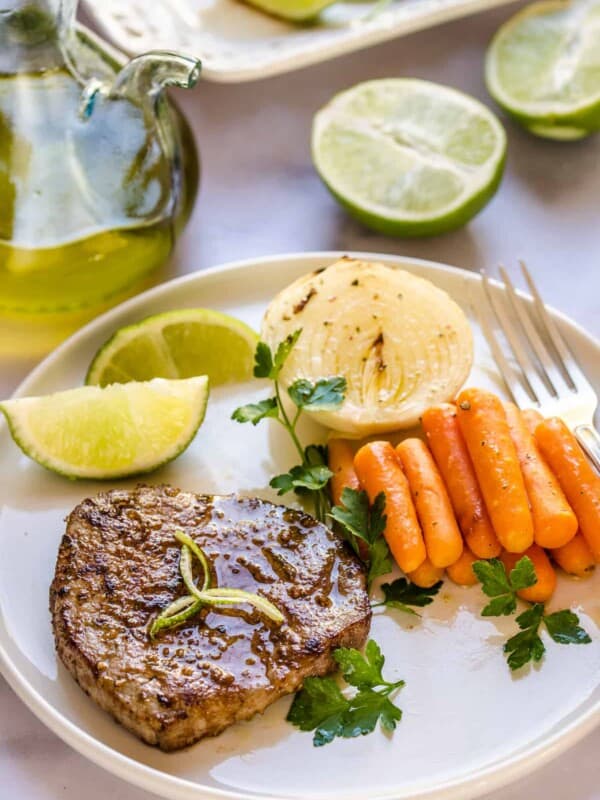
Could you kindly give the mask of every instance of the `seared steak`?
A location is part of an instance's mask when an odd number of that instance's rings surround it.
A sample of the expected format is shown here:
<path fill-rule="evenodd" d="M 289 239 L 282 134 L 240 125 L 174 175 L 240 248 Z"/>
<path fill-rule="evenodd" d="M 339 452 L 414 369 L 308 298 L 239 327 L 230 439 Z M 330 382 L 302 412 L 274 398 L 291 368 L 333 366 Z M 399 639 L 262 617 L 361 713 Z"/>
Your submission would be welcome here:
<path fill-rule="evenodd" d="M 82 688 L 106 711 L 148 743 L 166 750 L 181 748 L 265 709 L 274 700 L 297 689 L 307 675 L 323 675 L 335 667 L 331 652 L 338 646 L 360 647 L 367 637 L 371 614 L 363 567 L 336 534 L 304 513 L 256 499 L 228 496 L 198 495 L 164 486 L 112 491 L 84 501 L 72 511 L 59 550 L 50 601 L 57 653 Z M 164 630 L 152 642 L 148 635 L 149 624 L 162 609 L 185 592 L 178 568 L 180 547 L 173 534 L 178 528 L 193 537 L 206 553 L 212 570 L 212 586 L 242 589 L 265 596 L 281 610 L 286 621 L 279 627 L 249 606 L 206 608 L 179 628 Z"/>

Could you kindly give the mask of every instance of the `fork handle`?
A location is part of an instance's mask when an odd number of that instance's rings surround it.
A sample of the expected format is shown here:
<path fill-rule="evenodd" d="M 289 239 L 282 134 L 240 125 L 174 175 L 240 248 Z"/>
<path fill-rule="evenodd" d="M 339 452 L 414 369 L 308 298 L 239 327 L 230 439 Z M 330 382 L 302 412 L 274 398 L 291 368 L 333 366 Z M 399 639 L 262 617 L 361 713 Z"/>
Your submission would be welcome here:
<path fill-rule="evenodd" d="M 574 429 L 574 433 L 578 441 L 598 471 L 600 472 L 600 436 L 592 424 L 577 425 Z"/>

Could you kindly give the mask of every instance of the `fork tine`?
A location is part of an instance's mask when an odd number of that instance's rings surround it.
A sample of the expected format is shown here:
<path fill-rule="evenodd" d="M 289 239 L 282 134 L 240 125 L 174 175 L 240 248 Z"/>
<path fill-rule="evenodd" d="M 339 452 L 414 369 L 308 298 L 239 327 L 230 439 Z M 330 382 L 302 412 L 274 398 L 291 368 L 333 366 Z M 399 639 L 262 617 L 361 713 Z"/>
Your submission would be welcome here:
<path fill-rule="evenodd" d="M 521 369 L 523 382 L 531 398 L 529 401 L 541 405 L 543 399 L 548 395 L 548 391 L 543 384 L 527 351 L 523 346 L 515 332 L 513 324 L 509 319 L 501 303 L 497 298 L 496 293 L 492 291 L 489 280 L 485 271 L 481 270 L 483 285 L 491 307 Z"/>
<path fill-rule="evenodd" d="M 531 318 L 529 311 L 518 296 L 513 283 L 504 267 L 500 266 L 499 270 L 505 284 L 512 307 L 515 312 L 526 338 L 537 358 L 541 368 L 541 374 L 554 398 L 558 398 L 559 394 L 558 387 L 565 383 L 564 379 L 561 373 L 556 367 Z"/>
<path fill-rule="evenodd" d="M 489 326 L 486 315 L 481 308 L 481 301 L 477 302 L 471 302 L 471 308 L 474 315 L 476 317 L 496 363 L 499 368 L 506 386 L 515 403 L 521 407 L 525 407 L 535 402 L 522 386 L 521 378 L 507 360 L 491 327 Z M 482 275 L 482 282 L 485 280 Z"/>
<path fill-rule="evenodd" d="M 561 366 L 570 389 L 574 391 L 588 387 L 589 383 L 579 367 L 568 346 L 546 308 L 529 271 L 524 262 L 520 261 L 521 270 L 533 297 L 541 320 L 561 362 Z"/>

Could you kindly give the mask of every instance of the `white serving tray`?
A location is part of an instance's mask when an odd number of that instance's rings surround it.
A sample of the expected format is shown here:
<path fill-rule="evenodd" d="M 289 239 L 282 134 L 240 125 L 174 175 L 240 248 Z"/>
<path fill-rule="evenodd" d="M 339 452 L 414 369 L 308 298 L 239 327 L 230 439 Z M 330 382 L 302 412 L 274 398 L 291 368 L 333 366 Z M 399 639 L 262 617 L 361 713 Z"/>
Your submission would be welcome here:
<path fill-rule="evenodd" d="M 197 56 L 203 61 L 205 79 L 223 82 L 237 82 L 261 78 L 299 68 L 446 21 L 508 3 L 515 0 L 391 0 L 388 7 L 370 17 L 375 2 L 339 2 L 325 11 L 319 24 L 299 25 L 285 23 L 260 12 L 238 0 L 84 0 L 85 10 L 98 29 L 124 51 L 132 55 L 156 48 L 177 50 Z"/>

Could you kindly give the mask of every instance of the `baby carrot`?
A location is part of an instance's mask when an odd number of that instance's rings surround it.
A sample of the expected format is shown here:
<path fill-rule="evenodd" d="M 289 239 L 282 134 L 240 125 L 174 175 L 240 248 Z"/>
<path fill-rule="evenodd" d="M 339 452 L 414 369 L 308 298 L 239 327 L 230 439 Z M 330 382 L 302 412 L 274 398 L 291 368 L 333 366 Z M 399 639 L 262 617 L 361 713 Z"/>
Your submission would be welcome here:
<path fill-rule="evenodd" d="M 600 564 L 600 477 L 593 469 L 576 439 L 561 419 L 554 417 L 543 421 L 536 429 L 536 440 L 539 448 L 558 480 L 579 522 L 579 528 L 594 556 L 596 562 Z"/>
<path fill-rule="evenodd" d="M 372 503 L 380 492 L 386 493 L 385 513 L 387 518 L 384 536 L 396 561 L 402 570 L 407 574 L 417 569 L 423 562 L 427 555 L 423 538 L 411 496 L 408 482 L 392 445 L 385 441 L 366 443 L 355 455 L 354 464 L 357 476 Z"/>
<path fill-rule="evenodd" d="M 434 566 L 428 558 L 415 570 L 407 574 L 411 582 L 422 588 L 429 588 L 441 580 L 442 580 L 444 574 L 444 570 Z"/>
<path fill-rule="evenodd" d="M 575 537 L 566 544 L 559 548 L 550 551 L 551 556 L 563 570 L 567 573 L 581 578 L 590 576 L 595 568 L 595 561 L 592 553 L 584 538 L 581 533 L 577 533 Z"/>
<path fill-rule="evenodd" d="M 468 548 L 478 557 L 486 559 L 498 556 L 502 549 L 494 531 L 484 502 L 469 454 L 458 424 L 456 406 L 449 404 L 440 404 L 425 410 L 421 421 L 431 451 L 443 479 L 459 525 Z"/>
<path fill-rule="evenodd" d="M 525 423 L 532 435 L 535 435 L 535 431 L 538 425 L 542 422 L 544 418 L 540 412 L 534 409 L 526 409 L 521 412 Z"/>
<path fill-rule="evenodd" d="M 577 519 L 566 498 L 556 478 L 541 455 L 534 438 L 527 427 L 518 408 L 513 403 L 505 403 L 505 410 L 512 439 L 516 449 L 529 501 L 533 521 L 535 542 L 542 547 L 549 548 L 561 547 L 574 537 L 578 527 Z"/>
<path fill-rule="evenodd" d="M 533 524 L 526 492 L 516 451 L 511 436 L 503 405 L 497 396 L 481 389 L 471 388 L 462 391 L 457 398 L 457 418 L 470 455 L 484 500 L 496 534 L 504 548 L 511 552 L 524 552 L 533 542 Z"/>
<path fill-rule="evenodd" d="M 528 602 L 537 602 L 544 603 L 548 601 L 554 592 L 556 584 L 556 573 L 545 551 L 535 544 L 522 553 L 512 553 L 505 551 L 501 554 L 501 559 L 508 574 L 523 556 L 528 556 L 533 563 L 537 579 L 536 583 L 531 587 L 517 591 L 517 595 Z"/>
<path fill-rule="evenodd" d="M 331 438 L 328 442 L 328 465 L 333 474 L 330 480 L 330 488 L 332 503 L 334 505 L 340 505 L 342 492 L 344 488 L 350 488 L 358 491 L 361 487 L 354 466 L 354 455 L 353 450 L 349 441 L 341 438 Z"/>
<path fill-rule="evenodd" d="M 444 568 L 459 558 L 463 548 L 463 542 L 445 486 L 431 454 L 426 444 L 418 438 L 409 438 L 400 443 L 396 449 L 406 476 L 424 537 L 428 558 L 435 567 Z"/>
<path fill-rule="evenodd" d="M 455 583 L 462 586 L 470 586 L 476 584 L 478 580 L 473 571 L 472 566 L 477 559 L 468 547 L 465 547 L 461 556 L 457 561 L 446 569 L 448 577 Z"/>

